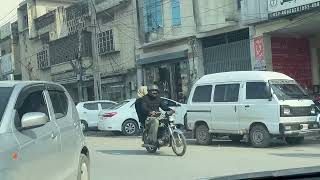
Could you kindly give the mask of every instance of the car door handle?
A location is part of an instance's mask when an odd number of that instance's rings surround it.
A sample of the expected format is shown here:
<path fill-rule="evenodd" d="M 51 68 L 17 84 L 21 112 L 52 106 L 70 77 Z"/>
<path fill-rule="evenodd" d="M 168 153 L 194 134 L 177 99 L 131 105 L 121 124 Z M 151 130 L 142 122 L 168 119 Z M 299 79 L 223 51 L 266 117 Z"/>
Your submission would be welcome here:
<path fill-rule="evenodd" d="M 251 106 L 249 105 L 245 105 L 245 108 L 249 108 Z"/>
<path fill-rule="evenodd" d="M 87 114 L 87 112 L 82 112 L 85 114 Z"/>
<path fill-rule="evenodd" d="M 53 132 L 51 134 L 51 138 L 54 139 L 57 137 L 57 134 Z"/>

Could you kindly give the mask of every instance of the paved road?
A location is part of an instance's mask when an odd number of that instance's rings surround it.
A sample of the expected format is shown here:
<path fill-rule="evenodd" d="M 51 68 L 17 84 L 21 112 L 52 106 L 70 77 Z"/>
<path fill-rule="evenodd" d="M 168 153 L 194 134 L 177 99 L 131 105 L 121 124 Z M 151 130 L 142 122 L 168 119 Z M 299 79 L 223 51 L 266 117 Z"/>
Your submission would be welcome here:
<path fill-rule="evenodd" d="M 176 157 L 170 148 L 163 148 L 156 154 L 148 154 L 144 149 L 140 147 L 141 143 L 140 138 L 130 137 L 118 137 L 114 136 L 102 137 L 90 136 L 86 138 L 91 151 L 91 170 L 92 180 L 105 180 L 109 179 L 114 180 L 139 180 L 143 179 L 162 180 L 180 180 L 197 179 L 227 175 L 270 170 L 277 170 L 290 168 L 314 166 L 320 165 L 320 141 L 312 140 L 307 140 L 304 144 L 297 146 L 288 146 L 283 143 L 275 143 L 271 148 L 263 149 L 255 149 L 244 143 L 233 143 L 229 141 L 215 141 L 211 146 L 202 146 L 196 145 L 192 140 L 188 141 L 189 145 L 186 155 L 182 157 Z"/>

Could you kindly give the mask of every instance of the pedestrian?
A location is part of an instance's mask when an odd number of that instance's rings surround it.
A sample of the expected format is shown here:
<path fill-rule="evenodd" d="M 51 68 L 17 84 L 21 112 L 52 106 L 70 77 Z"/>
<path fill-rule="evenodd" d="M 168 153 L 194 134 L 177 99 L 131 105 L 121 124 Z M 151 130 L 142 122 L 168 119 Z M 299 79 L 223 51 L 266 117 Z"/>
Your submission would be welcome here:
<path fill-rule="evenodd" d="M 138 97 L 135 103 L 135 107 L 138 117 L 140 123 L 143 128 L 144 128 L 145 124 L 145 122 L 147 118 L 148 115 L 143 113 L 142 108 L 142 98 L 146 95 L 148 94 L 147 86 L 141 86 L 138 90 L 137 95 Z"/>

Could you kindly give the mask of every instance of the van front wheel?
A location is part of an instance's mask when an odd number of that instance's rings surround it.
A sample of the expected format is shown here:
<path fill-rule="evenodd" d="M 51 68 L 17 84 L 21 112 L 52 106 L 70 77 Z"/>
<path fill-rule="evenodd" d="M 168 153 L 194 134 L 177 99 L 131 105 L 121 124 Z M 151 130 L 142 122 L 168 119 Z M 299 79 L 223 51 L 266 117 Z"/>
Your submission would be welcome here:
<path fill-rule="evenodd" d="M 250 131 L 250 140 L 253 147 L 260 148 L 264 148 L 269 146 L 271 141 L 271 137 L 267 129 L 262 125 L 256 125 L 252 127 Z"/>
<path fill-rule="evenodd" d="M 209 133 L 209 129 L 206 125 L 202 124 L 198 126 L 197 126 L 195 130 L 195 134 L 197 143 L 201 145 L 208 145 L 212 143 L 212 134 Z"/>

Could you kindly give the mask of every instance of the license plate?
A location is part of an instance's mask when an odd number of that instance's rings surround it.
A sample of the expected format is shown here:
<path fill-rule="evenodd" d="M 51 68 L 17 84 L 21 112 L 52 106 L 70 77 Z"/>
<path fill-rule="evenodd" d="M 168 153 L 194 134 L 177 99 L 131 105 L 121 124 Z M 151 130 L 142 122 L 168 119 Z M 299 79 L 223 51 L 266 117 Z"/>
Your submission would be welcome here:
<path fill-rule="evenodd" d="M 310 124 L 301 124 L 303 130 L 304 130 L 308 129 L 309 125 Z"/>

